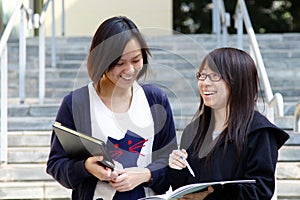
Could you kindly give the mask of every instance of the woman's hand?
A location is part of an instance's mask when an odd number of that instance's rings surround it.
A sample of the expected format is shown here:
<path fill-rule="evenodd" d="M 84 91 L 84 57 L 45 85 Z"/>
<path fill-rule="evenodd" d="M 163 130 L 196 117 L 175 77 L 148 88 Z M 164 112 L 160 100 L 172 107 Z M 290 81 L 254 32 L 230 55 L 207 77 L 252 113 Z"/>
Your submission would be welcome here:
<path fill-rule="evenodd" d="M 129 191 L 133 189 L 137 186 L 145 182 L 149 182 L 151 178 L 151 174 L 150 170 L 146 168 L 141 168 L 134 167 L 130 168 L 126 168 L 118 171 L 119 176 L 116 178 L 110 181 L 110 185 L 116 189 L 117 191 L 122 192 Z"/>
<path fill-rule="evenodd" d="M 98 178 L 99 180 L 104 181 L 109 181 L 116 178 L 118 175 L 116 171 L 112 171 L 110 168 L 99 165 L 98 161 L 102 161 L 103 160 L 103 156 L 91 156 L 93 157 L 89 157 L 85 162 L 85 167 L 88 172 Z"/>
<path fill-rule="evenodd" d="M 178 150 L 173 150 L 171 154 L 169 156 L 169 165 L 171 168 L 180 170 L 186 167 L 186 165 L 184 159 L 187 159 L 188 155 L 185 149 L 180 150 L 182 151 Z"/>
<path fill-rule="evenodd" d="M 206 197 L 215 190 L 210 186 L 209 186 L 207 190 L 207 191 L 200 192 L 196 193 L 188 194 L 184 195 L 183 197 L 178 199 L 179 200 L 186 200 L 190 199 L 195 200 L 202 200 Z"/>

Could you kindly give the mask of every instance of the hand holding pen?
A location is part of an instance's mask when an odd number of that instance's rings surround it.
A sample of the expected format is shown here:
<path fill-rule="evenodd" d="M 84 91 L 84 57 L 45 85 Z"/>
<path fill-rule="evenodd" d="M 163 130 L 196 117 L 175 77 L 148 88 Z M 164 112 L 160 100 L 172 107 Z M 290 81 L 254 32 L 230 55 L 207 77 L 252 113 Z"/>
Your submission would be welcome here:
<path fill-rule="evenodd" d="M 188 155 L 185 149 L 180 150 L 178 147 L 178 150 L 173 150 L 169 157 L 169 165 L 171 168 L 180 170 L 186 167 L 187 167 L 192 176 L 195 177 L 195 175 L 192 169 L 186 159 Z"/>

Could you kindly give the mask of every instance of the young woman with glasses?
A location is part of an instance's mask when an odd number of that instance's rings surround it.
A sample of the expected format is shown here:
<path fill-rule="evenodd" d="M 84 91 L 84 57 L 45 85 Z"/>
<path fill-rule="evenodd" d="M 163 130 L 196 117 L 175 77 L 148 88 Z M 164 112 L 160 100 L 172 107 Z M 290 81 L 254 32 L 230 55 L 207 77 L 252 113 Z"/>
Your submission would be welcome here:
<path fill-rule="evenodd" d="M 184 130 L 182 136 L 180 145 L 181 151 L 176 150 L 171 153 L 169 157 L 169 167 L 167 173 L 173 189 L 175 189 L 181 186 L 194 183 L 235 180 L 248 179 L 254 179 L 256 183 L 244 184 L 237 184 L 209 187 L 206 191 L 186 195 L 181 199 L 231 199 L 269 199 L 273 196 L 275 185 L 275 171 L 278 154 L 278 150 L 285 142 L 289 137 L 289 135 L 268 121 L 256 108 L 258 96 L 258 89 L 259 83 L 257 71 L 255 64 L 251 57 L 245 52 L 241 50 L 233 48 L 220 48 L 214 50 L 207 55 L 202 62 L 196 74 L 200 96 L 200 105 L 192 121 Z M 195 174 L 195 178 L 190 174 L 182 157 L 186 158 Z"/>

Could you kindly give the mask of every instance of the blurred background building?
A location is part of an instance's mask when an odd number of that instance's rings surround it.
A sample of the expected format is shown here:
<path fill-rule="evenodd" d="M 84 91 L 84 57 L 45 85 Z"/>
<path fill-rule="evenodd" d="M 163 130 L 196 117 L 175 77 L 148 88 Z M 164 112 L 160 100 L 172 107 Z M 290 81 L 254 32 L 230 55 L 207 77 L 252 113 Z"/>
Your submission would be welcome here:
<path fill-rule="evenodd" d="M 172 0 L 132 0 L 128 1 L 112 0 L 89 0 L 85 1 L 79 0 L 54 0 L 55 9 L 56 35 L 61 35 L 62 31 L 62 22 L 64 21 L 65 26 L 64 34 L 67 36 L 92 36 L 101 22 L 110 17 L 113 16 L 125 15 L 134 21 L 140 29 L 147 28 L 156 28 L 156 32 L 149 32 L 149 34 L 170 34 L 173 27 Z M 17 1 L 5 0 L 0 0 L 0 6 L 1 14 L 0 18 L 1 26 L 2 31 L 3 27 L 7 22 L 14 8 Z M 24 3 L 25 4 L 34 11 L 40 13 L 44 0 L 25 0 Z M 51 9 L 46 13 L 45 30 L 47 35 L 51 35 L 51 24 L 52 22 Z M 62 18 L 63 8 L 64 6 L 64 19 Z M 33 32 L 27 34 L 32 35 L 35 33 Z M 162 28 L 162 31 L 157 31 Z"/>

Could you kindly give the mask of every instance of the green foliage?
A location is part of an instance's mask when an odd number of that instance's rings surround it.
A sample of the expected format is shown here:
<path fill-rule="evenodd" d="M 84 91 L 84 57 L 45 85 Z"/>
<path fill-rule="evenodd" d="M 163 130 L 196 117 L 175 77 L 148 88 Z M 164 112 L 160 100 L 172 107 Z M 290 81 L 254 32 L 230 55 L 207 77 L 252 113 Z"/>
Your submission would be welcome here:
<path fill-rule="evenodd" d="M 173 14 L 174 30 L 175 30 L 182 33 L 197 33 L 201 30 L 202 33 L 207 33 L 211 32 L 212 21 L 211 16 L 211 1 L 209 0 L 174 0 L 173 5 Z"/>
<path fill-rule="evenodd" d="M 255 32 L 258 33 L 271 33 L 294 32 L 300 32 L 300 1 L 298 0 L 245 0 L 251 21 Z M 212 10 L 213 6 L 211 0 L 173 0 L 173 8 L 174 30 L 184 33 L 212 33 Z M 234 33 L 235 31 L 233 18 L 236 7 L 237 0 L 224 0 L 226 11 L 230 13 L 232 22 L 229 28 L 229 33 Z"/>

